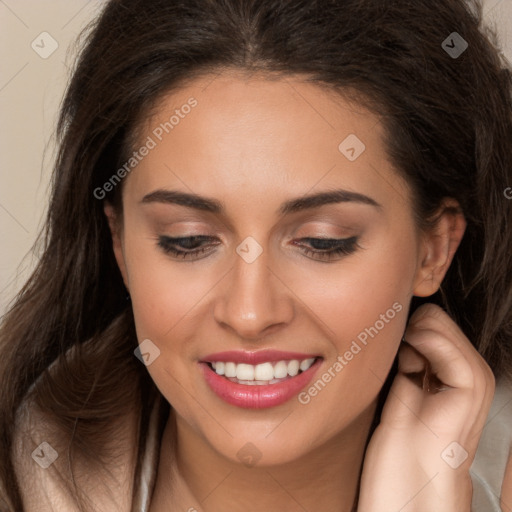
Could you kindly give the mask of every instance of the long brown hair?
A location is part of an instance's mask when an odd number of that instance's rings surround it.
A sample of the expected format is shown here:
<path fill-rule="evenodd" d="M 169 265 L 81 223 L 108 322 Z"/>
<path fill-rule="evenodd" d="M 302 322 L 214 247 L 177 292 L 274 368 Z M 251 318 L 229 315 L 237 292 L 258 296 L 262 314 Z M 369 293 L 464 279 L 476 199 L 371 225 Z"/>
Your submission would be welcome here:
<path fill-rule="evenodd" d="M 109 463 L 105 448 L 113 421 L 135 407 L 143 412 L 156 390 L 144 366 L 132 355 L 137 343 L 131 307 L 114 257 L 102 203 L 94 194 L 126 160 L 137 124 L 162 95 L 200 74 L 231 68 L 288 75 L 299 74 L 314 82 L 352 95 L 382 117 L 386 130 L 388 152 L 395 166 L 413 186 L 418 224 L 428 220 L 445 196 L 457 199 L 469 225 L 440 291 L 427 300 L 445 307 L 499 376 L 512 374 L 512 203 L 503 192 L 512 185 L 512 81 L 510 67 L 500 55 L 491 33 L 482 31 L 482 7 L 475 1 L 339 0 L 111 0 L 86 33 L 85 43 L 63 102 L 58 128 L 59 151 L 52 182 L 52 195 L 42 240 L 43 250 L 39 264 L 3 319 L 0 334 L 0 478 L 5 499 L 16 512 L 24 509 L 13 468 L 12 449 L 16 412 L 28 395 L 59 431 L 69 435 L 69 452 L 92 463 Z M 461 55 L 450 54 L 443 42 L 459 36 L 469 45 Z M 105 199 L 121 207 L 118 186 Z M 140 414 L 140 443 L 147 427 L 147 414 Z M 411 313 L 421 301 L 413 299 Z"/>

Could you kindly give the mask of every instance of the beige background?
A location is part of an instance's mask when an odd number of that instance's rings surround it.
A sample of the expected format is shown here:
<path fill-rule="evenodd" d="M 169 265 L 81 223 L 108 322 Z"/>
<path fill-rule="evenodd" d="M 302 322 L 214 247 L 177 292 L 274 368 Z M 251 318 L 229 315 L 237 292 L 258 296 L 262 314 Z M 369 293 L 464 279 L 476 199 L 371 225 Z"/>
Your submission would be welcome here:
<path fill-rule="evenodd" d="M 0 316 L 4 313 L 7 305 L 26 278 L 35 261 L 31 248 L 41 227 L 46 206 L 49 176 L 54 156 L 53 138 L 57 112 L 76 52 L 72 45 L 78 33 L 101 9 L 103 2 L 96 0 L 0 0 L 0 248 Z M 483 0 L 487 21 L 496 23 L 501 36 L 503 52 L 512 63 L 512 0 Z M 59 47 L 45 60 L 31 47 L 32 41 L 40 53 L 51 50 L 52 40 L 47 36 L 39 36 L 45 31 L 55 40 Z"/>

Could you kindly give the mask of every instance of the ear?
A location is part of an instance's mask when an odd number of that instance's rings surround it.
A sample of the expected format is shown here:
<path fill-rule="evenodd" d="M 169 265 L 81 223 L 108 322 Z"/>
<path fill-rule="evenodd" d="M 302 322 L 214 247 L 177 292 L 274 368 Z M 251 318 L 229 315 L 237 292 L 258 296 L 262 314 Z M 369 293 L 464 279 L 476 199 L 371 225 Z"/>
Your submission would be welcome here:
<path fill-rule="evenodd" d="M 129 292 L 129 283 L 124 254 L 122 231 L 122 222 L 111 203 L 105 202 L 104 205 L 104 212 L 107 218 L 112 238 L 113 247 L 113 251 L 125 285 Z"/>
<path fill-rule="evenodd" d="M 423 235 L 423 247 L 421 253 L 421 258 L 413 289 L 413 296 L 427 297 L 438 291 L 466 229 L 466 221 L 457 201 L 448 197 L 443 202 L 436 215 L 436 223 L 430 230 Z"/>

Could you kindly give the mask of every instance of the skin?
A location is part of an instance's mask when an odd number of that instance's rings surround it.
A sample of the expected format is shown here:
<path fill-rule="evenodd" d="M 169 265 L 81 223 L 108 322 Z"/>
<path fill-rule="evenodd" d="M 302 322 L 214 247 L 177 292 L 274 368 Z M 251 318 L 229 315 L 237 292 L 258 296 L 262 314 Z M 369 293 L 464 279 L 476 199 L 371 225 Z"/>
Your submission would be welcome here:
<path fill-rule="evenodd" d="M 163 98 L 138 135 L 140 145 L 192 95 L 199 104 L 145 156 L 123 181 L 123 215 L 106 205 L 116 258 L 132 300 L 139 342 L 149 338 L 161 352 L 147 370 L 174 410 L 165 429 L 151 512 L 170 510 L 222 511 L 229 502 L 234 510 L 308 510 L 349 512 L 354 502 L 367 438 L 379 392 L 399 349 L 404 331 L 409 345 L 402 344 L 399 374 L 386 404 L 383 421 L 372 438 L 363 472 L 360 510 L 382 512 L 382 502 L 391 510 L 422 511 L 442 500 L 440 511 L 469 511 L 471 492 L 468 471 L 495 388 L 491 370 L 444 311 L 432 305 L 421 308 L 406 327 L 407 312 L 412 296 L 429 296 L 439 288 L 465 230 L 464 216 L 443 209 L 457 204 L 448 198 L 440 209 L 440 220 L 434 230 L 424 233 L 414 224 L 412 193 L 387 158 L 380 119 L 362 107 L 297 78 L 274 80 L 227 71 L 216 77 L 204 77 Z M 270 348 L 308 353 L 324 358 L 314 380 L 327 371 L 364 329 L 374 325 L 396 303 L 403 308 L 307 405 L 294 398 L 271 409 L 247 410 L 225 403 L 210 390 L 197 366 L 206 354 L 227 350 L 255 351 Z M 342 188 L 372 198 L 379 207 L 358 202 L 335 203 L 284 215 L 277 212 L 283 202 L 308 194 Z M 219 214 L 157 201 L 141 202 L 147 194 L 164 189 L 197 194 L 223 202 L 224 212 Z M 216 239 L 205 244 L 210 249 L 196 259 L 176 259 L 157 246 L 161 235 L 176 237 L 207 235 Z M 356 251 L 327 260 L 304 253 L 305 237 L 338 239 L 358 236 Z M 404 373 L 425 371 L 427 361 L 449 389 L 436 394 L 422 390 Z M 460 440 L 470 458 L 455 471 L 437 455 L 453 440 Z M 337 148 L 349 134 L 356 134 L 367 148 L 355 161 L 349 161 Z M 236 253 L 237 246 L 250 235 L 264 250 L 250 265 Z M 236 454 L 250 441 L 262 457 L 254 467 L 246 467 Z M 441 475 L 414 496 L 436 471 Z M 177 433 L 177 450 L 172 449 L 173 428 Z M 445 369 L 449 360 L 462 374 Z M 414 455 L 404 447 L 418 446 Z"/>

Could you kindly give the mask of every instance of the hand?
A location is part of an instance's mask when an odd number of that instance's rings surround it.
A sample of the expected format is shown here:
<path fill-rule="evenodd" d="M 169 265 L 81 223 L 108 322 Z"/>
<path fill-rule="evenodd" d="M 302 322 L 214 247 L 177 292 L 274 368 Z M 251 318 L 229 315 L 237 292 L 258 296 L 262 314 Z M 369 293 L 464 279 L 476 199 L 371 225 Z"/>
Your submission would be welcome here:
<path fill-rule="evenodd" d="M 439 306 L 427 304 L 422 306 L 412 315 L 404 337 L 407 342 L 402 344 L 399 353 L 399 368 L 385 403 L 381 420 L 370 441 L 365 457 L 361 485 L 358 512 L 471 512 L 472 485 L 469 472 L 494 395 L 495 381 L 492 371 L 454 321 Z"/>

